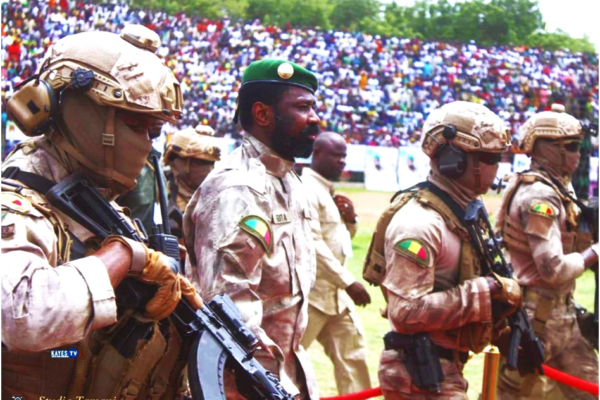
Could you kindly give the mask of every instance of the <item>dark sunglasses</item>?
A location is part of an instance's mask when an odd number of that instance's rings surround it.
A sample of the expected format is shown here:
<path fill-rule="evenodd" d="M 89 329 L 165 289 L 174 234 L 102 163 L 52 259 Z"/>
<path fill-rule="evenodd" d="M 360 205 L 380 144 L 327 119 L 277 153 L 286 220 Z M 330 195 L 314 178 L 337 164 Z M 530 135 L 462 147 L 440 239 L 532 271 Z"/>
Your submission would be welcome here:
<path fill-rule="evenodd" d="M 479 160 L 480 161 L 488 165 L 495 165 L 499 163 L 502 157 L 502 154 L 498 153 L 496 153 L 478 152 Z"/>
<path fill-rule="evenodd" d="M 564 147 L 567 151 L 572 152 L 577 152 L 579 151 L 581 146 L 581 142 L 579 141 L 571 141 L 573 142 L 568 142 L 564 144 Z"/>

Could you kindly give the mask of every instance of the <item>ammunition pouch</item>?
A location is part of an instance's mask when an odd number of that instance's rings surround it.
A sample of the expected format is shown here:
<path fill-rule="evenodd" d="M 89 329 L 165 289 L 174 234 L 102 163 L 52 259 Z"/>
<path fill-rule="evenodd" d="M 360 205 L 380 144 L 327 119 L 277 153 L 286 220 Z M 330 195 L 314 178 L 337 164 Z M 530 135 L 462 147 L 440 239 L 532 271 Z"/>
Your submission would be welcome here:
<path fill-rule="evenodd" d="M 401 360 L 409 373 L 414 384 L 421 389 L 436 393 L 441 393 L 441 388 L 440 384 L 444 379 L 440 361 L 440 357 L 454 361 L 454 351 L 437 346 L 432 343 L 427 333 L 419 333 L 410 335 L 406 335 L 393 331 L 387 333 L 384 337 L 385 350 L 397 350 L 401 355 Z M 468 357 L 468 353 L 459 353 L 459 358 L 465 362 Z"/>
<path fill-rule="evenodd" d="M 468 348 L 475 353 L 480 353 L 487 347 L 492 340 L 493 328 L 493 323 L 484 323 L 476 322 L 474 323 L 470 323 L 460 328 L 459 331 L 460 338 L 459 343 L 460 347 L 464 347 Z"/>
<path fill-rule="evenodd" d="M 400 195 L 394 196 L 390 205 L 379 218 L 368 250 L 365 259 L 363 270 L 363 279 L 372 284 L 377 286 L 381 285 L 385 277 L 386 269 L 386 262 L 384 254 L 385 240 L 385 233 L 392 219 L 397 212 L 413 198 L 417 195 L 417 191 L 411 191 L 412 188 L 404 192 L 400 192 Z"/>
<path fill-rule="evenodd" d="M 551 290 L 538 287 L 523 287 L 523 297 L 525 302 L 529 301 L 533 302 L 536 306 L 532 324 L 536 336 L 540 336 L 544 330 L 546 324 L 551 315 L 552 311 L 560 304 L 569 305 L 572 299 L 572 294 L 570 293 L 562 295 L 558 295 Z"/>

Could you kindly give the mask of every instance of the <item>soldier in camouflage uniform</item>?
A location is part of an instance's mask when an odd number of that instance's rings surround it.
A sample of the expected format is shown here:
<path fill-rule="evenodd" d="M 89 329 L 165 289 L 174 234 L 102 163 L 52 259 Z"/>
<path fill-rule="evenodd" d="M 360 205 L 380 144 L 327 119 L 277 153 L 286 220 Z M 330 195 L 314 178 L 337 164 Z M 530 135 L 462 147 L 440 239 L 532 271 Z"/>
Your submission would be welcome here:
<path fill-rule="evenodd" d="M 382 391 L 386 399 L 466 399 L 467 382 L 461 374 L 469 351 L 480 352 L 490 341 L 495 332 L 495 323 L 516 310 L 521 305 L 521 294 L 516 281 L 496 276 L 481 276 L 479 260 L 475 256 L 467 230 L 451 208 L 464 209 L 468 202 L 487 192 L 494 180 L 501 155 L 510 146 L 509 137 L 502 120 L 482 105 L 465 102 L 453 102 L 433 111 L 426 121 L 424 127 L 423 150 L 431 159 L 431 172 L 426 184 L 399 194 L 379 220 L 366 263 L 375 266 L 374 271 L 385 271 L 380 278 L 388 302 L 387 317 L 393 332 L 386 335 L 386 348 L 382 353 L 379 374 Z M 399 338 L 397 344 L 426 331 L 437 352 L 444 377 L 438 392 L 419 383 L 403 362 L 410 348 L 388 342 L 387 337 Z M 493 302 L 502 305 L 502 313 L 495 315 L 492 311 Z"/>
<path fill-rule="evenodd" d="M 598 383 L 598 358 L 593 348 L 582 336 L 577 323 L 572 297 L 576 279 L 588 268 L 598 266 L 597 244 L 591 246 L 590 224 L 580 219 L 580 210 L 574 202 L 574 195 L 570 181 L 580 159 L 579 146 L 583 138 L 581 125 L 578 120 L 564 112 L 564 107 L 557 104 L 552 107 L 552 111 L 542 112 L 532 117 L 523 125 L 520 146 L 521 150 L 532 157 L 531 170 L 511 176 L 498 214 L 496 228 L 501 232 L 508 249 L 513 268 L 524 293 L 524 304 L 535 332 L 544 345 L 548 365 L 588 381 Z M 523 378 L 516 372 L 502 368 L 497 395 L 502 399 L 530 398 L 535 399 L 591 399 L 597 397 L 535 375 L 529 375 Z"/>
<path fill-rule="evenodd" d="M 239 97 L 238 113 L 242 126 L 247 133 L 242 145 L 213 170 L 191 199 L 184 217 L 184 235 L 189 261 L 186 271 L 200 288 L 205 300 L 222 293 L 228 293 L 241 311 L 243 319 L 260 341 L 260 348 L 255 354 L 256 359 L 267 369 L 277 375 L 287 390 L 303 399 L 318 399 L 311 363 L 299 342 L 307 326 L 308 295 L 315 278 L 316 261 L 310 224 L 311 214 L 299 177 L 294 171 L 294 157 L 308 157 L 319 130 L 319 119 L 314 110 L 317 79 L 312 73 L 290 62 L 265 59 L 251 64 L 244 72 Z M 238 397 L 228 383 L 228 398 Z"/>
<path fill-rule="evenodd" d="M 32 136 L 45 134 L 20 144 L 3 165 L 2 198 L 2 398 L 86 398 L 167 399 L 182 398 L 181 371 L 186 361 L 178 359 L 181 339 L 172 325 L 162 320 L 172 312 L 182 295 L 196 308 L 203 303 L 190 282 L 171 271 L 167 257 L 121 236 L 111 236 L 102 242 L 84 227 L 54 207 L 45 196 L 48 188 L 80 170 L 107 200 L 133 188 L 151 147 L 147 131 L 158 118 L 173 121 L 180 115 L 181 97 L 176 79 L 153 52 L 159 44 L 158 35 L 142 26 L 130 25 L 120 35 L 103 32 L 82 33 L 61 39 L 48 50 L 38 78 L 24 84 L 7 103 L 8 110 L 24 132 Z M 116 307 L 115 289 L 126 276 L 159 285 L 158 290 L 143 312 Z M 79 358 L 57 359 L 51 357 L 51 350 L 65 350 L 78 349 Z M 121 346 L 124 327 L 141 327 L 145 335 L 125 337 L 131 341 Z"/>
<path fill-rule="evenodd" d="M 190 128 L 174 133 L 166 147 L 164 158 L 164 164 L 170 167 L 171 171 L 169 178 L 169 215 L 172 233 L 181 239 L 183 235 L 182 230 L 182 220 L 185 209 L 193 194 L 214 168 L 215 162 L 220 160 L 221 150 L 218 144 L 218 139 L 214 138 L 214 131 L 210 126 L 198 125 L 195 129 Z"/>

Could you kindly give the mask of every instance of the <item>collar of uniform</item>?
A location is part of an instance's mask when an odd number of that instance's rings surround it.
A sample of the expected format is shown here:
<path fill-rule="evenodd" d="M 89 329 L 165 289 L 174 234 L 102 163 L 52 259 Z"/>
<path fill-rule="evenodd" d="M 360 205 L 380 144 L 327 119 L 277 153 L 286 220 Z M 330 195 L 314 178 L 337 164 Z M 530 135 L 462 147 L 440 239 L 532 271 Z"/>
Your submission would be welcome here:
<path fill-rule="evenodd" d="M 266 172 L 277 177 L 283 178 L 288 172 L 293 171 L 294 162 L 283 159 L 272 150 L 257 139 L 250 135 L 247 135 L 244 140 L 244 145 L 248 150 L 250 154 L 253 158 L 258 158 L 262 162 L 266 169 Z"/>
<path fill-rule="evenodd" d="M 565 176 L 558 173 L 552 168 L 548 168 L 548 166 L 543 166 L 535 160 L 532 160 L 531 170 L 551 180 L 553 179 L 561 185 L 562 189 L 566 189 L 570 194 L 574 194 L 574 190 L 572 184 L 570 176 Z"/>
<path fill-rule="evenodd" d="M 330 181 L 317 172 L 313 170 L 309 167 L 305 167 L 302 171 L 303 176 L 308 175 L 312 177 L 318 182 L 327 190 L 333 195 L 334 191 L 334 184 Z"/>

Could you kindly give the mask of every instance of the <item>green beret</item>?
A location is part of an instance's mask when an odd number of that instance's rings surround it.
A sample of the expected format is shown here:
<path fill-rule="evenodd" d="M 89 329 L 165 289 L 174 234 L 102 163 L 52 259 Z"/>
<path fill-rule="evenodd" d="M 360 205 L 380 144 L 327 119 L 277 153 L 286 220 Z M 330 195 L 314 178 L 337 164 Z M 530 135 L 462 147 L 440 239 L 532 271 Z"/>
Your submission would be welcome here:
<path fill-rule="evenodd" d="M 271 59 L 264 59 L 250 64 L 245 71 L 242 78 L 242 87 L 247 84 L 257 82 L 267 82 L 288 84 L 304 88 L 313 93 L 318 89 L 318 82 L 316 76 L 311 72 L 295 63 L 283 60 Z"/>

